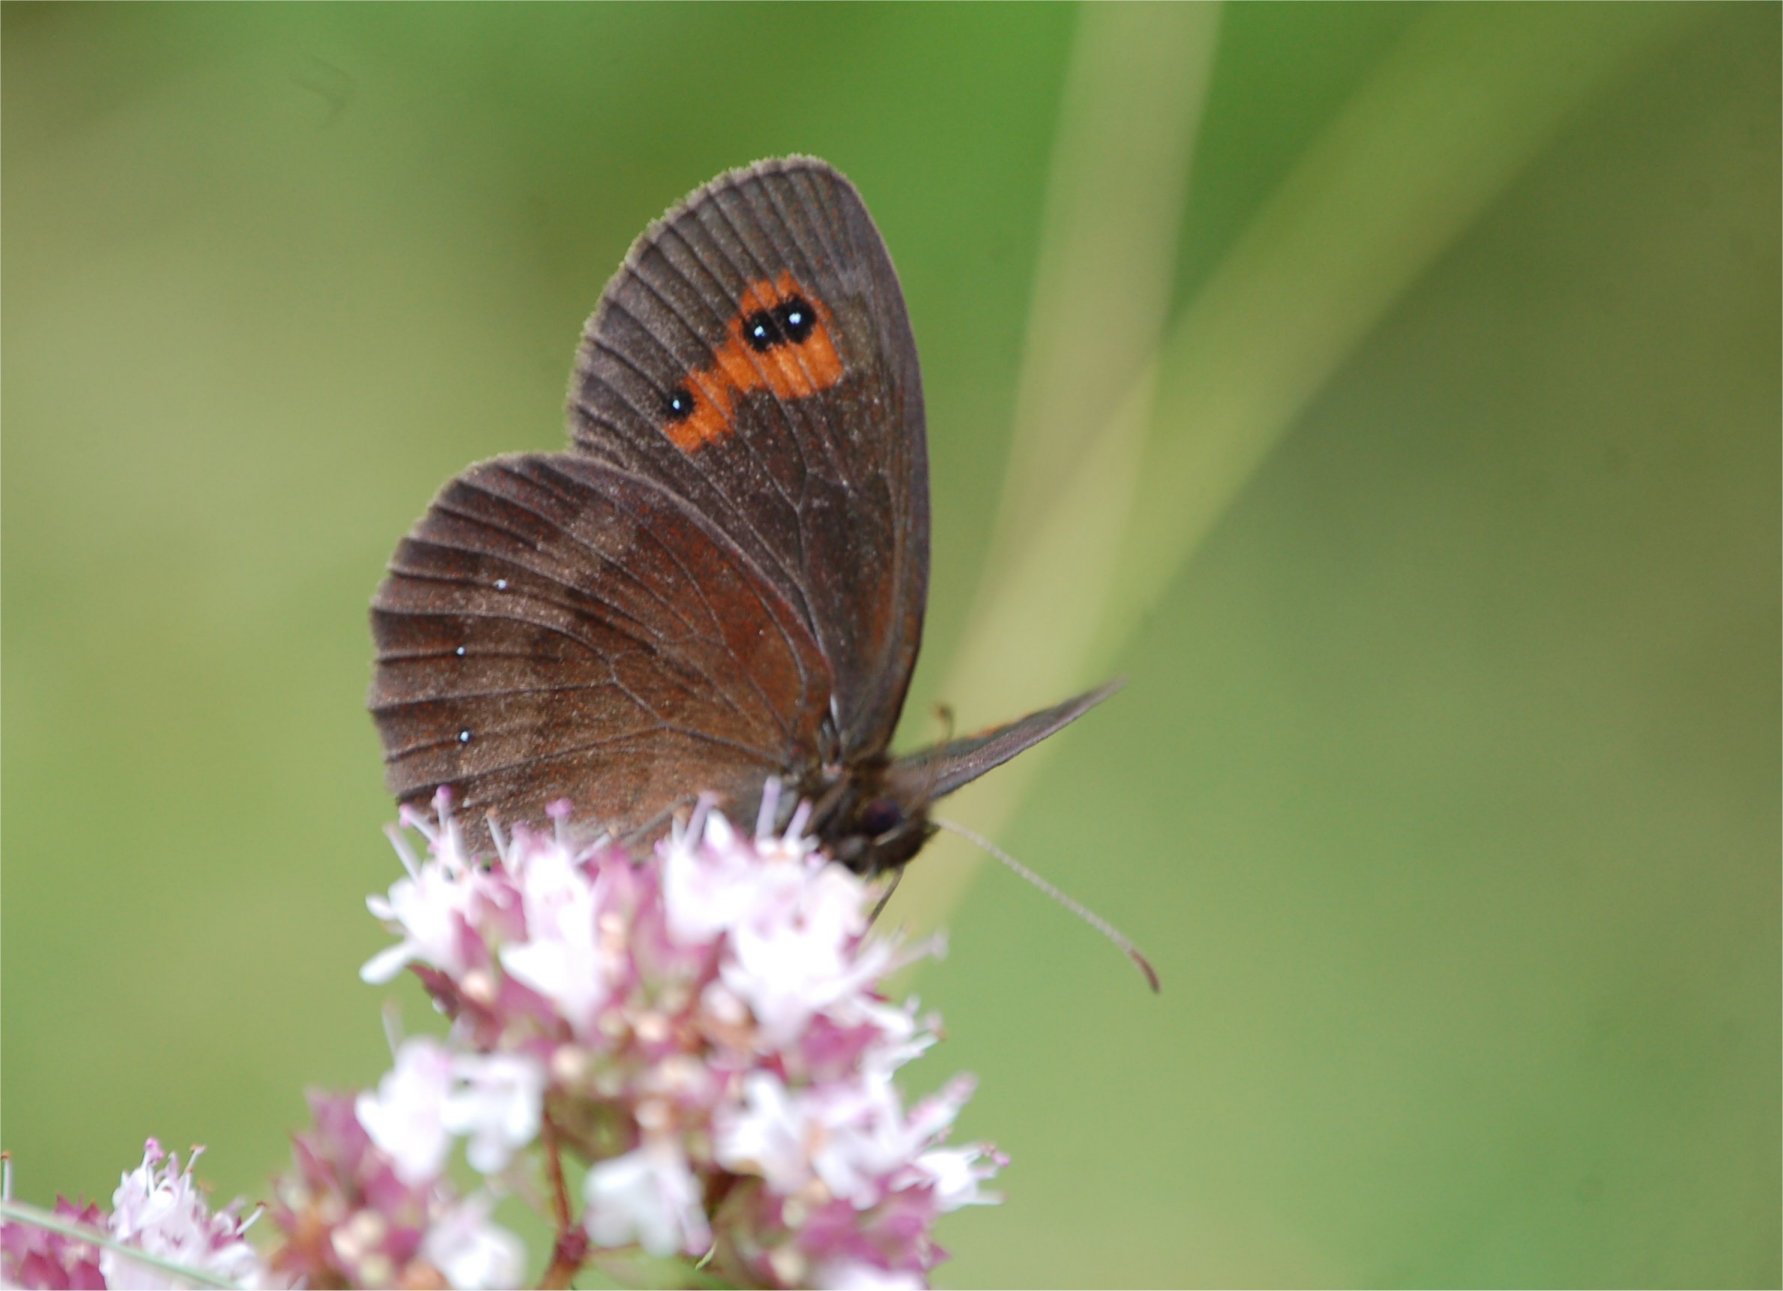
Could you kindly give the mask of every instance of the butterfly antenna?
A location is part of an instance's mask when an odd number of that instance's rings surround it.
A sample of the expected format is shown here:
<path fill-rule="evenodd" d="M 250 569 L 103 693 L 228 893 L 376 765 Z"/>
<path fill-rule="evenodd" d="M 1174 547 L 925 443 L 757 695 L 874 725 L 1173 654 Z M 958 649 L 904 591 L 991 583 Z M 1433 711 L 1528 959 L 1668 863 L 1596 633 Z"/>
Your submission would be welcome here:
<path fill-rule="evenodd" d="M 989 840 L 960 824 L 937 817 L 930 817 L 933 823 L 973 843 L 1100 933 L 1124 953 L 1143 974 L 1154 994 L 1161 993 L 1159 978 L 1149 961 L 1133 942 L 1105 919 L 1098 915 L 1020 862 Z"/>

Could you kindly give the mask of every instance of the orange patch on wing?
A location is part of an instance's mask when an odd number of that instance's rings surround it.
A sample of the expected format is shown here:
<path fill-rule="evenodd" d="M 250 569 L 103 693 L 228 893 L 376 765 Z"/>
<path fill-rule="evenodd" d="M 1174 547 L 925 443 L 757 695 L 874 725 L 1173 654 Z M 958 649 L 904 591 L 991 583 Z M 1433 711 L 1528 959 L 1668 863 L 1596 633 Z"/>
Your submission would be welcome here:
<path fill-rule="evenodd" d="M 805 290 L 788 270 L 775 279 L 755 282 L 746 287 L 712 363 L 689 373 L 683 388 L 691 403 L 691 411 L 664 421 L 663 431 L 677 447 L 688 454 L 726 437 L 735 431 L 732 415 L 740 396 L 762 389 L 786 399 L 804 398 L 838 384 L 845 370 L 830 333 L 830 310 L 819 298 Z M 803 302 L 813 313 L 808 333 L 798 340 L 782 336 L 758 350 L 745 332 L 751 318 L 764 313 L 772 317 L 777 308 L 795 300 Z"/>

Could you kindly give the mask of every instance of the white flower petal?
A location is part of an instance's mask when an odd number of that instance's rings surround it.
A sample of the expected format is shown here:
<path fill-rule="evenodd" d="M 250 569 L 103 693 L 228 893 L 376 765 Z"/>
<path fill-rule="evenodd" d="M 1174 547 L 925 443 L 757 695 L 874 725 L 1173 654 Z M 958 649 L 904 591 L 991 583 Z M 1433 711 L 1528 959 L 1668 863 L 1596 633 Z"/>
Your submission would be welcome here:
<path fill-rule="evenodd" d="M 489 1221 L 490 1199 L 480 1195 L 464 1199 L 434 1222 L 423 1239 L 420 1254 L 456 1288 L 494 1288 L 519 1286 L 525 1274 L 524 1247 L 513 1233 Z"/>
<path fill-rule="evenodd" d="M 586 1027 L 606 1000 L 621 964 L 601 941 L 599 921 L 603 892 L 599 879 L 591 879 L 564 845 L 550 841 L 522 854 L 516 869 L 526 926 L 525 940 L 502 947 L 501 965 L 511 975 L 551 1001 L 574 1027 Z"/>
<path fill-rule="evenodd" d="M 809 1128 L 801 1108 L 796 1108 L 782 1079 L 770 1072 L 756 1071 L 745 1077 L 742 1107 L 721 1106 L 715 1126 L 714 1156 L 718 1162 L 734 1172 L 760 1175 L 772 1190 L 786 1197 L 799 1192 L 813 1175 L 805 1141 Z"/>
<path fill-rule="evenodd" d="M 983 1190 L 980 1185 L 996 1172 L 999 1162 L 987 1147 L 976 1145 L 962 1148 L 938 1148 L 922 1153 L 916 1160 L 917 1169 L 928 1175 L 933 1185 L 937 1208 L 943 1213 L 971 1205 L 999 1204 L 1001 1195 Z"/>
<path fill-rule="evenodd" d="M 584 1184 L 587 1229 L 593 1242 L 603 1246 L 621 1246 L 635 1241 L 652 1255 L 699 1254 L 711 1247 L 711 1233 L 701 1206 L 700 1186 L 677 1144 L 653 1141 L 623 1156 L 600 1162 L 588 1172 Z"/>
<path fill-rule="evenodd" d="M 420 1184 L 436 1178 L 443 1170 L 452 1137 L 444 1121 L 446 1100 L 452 1086 L 453 1056 L 442 1044 L 424 1036 L 406 1040 L 398 1050 L 394 1068 L 382 1078 L 376 1092 L 360 1092 L 354 1104 L 358 1121 L 376 1146 L 391 1157 L 396 1174 L 407 1184 Z"/>
<path fill-rule="evenodd" d="M 539 1063 L 528 1056 L 496 1053 L 459 1055 L 452 1063 L 452 1073 L 457 1082 L 445 1100 L 441 1120 L 452 1133 L 468 1137 L 467 1156 L 472 1166 L 487 1175 L 504 1168 L 516 1149 L 529 1145 L 538 1134 L 547 1074 Z"/>
<path fill-rule="evenodd" d="M 928 1285 L 925 1279 L 914 1272 L 886 1270 L 861 1261 L 844 1259 L 829 1262 L 819 1267 L 812 1285 L 840 1291 L 918 1291 Z"/>

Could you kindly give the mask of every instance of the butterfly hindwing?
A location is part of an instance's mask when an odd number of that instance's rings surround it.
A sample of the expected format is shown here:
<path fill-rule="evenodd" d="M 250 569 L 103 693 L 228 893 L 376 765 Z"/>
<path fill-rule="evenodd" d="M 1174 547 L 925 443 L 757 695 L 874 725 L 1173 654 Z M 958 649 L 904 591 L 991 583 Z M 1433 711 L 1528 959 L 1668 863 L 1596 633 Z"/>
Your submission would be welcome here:
<path fill-rule="evenodd" d="M 748 801 L 768 775 L 812 761 L 831 686 L 826 663 L 800 618 L 723 538 L 656 485 L 575 454 L 508 456 L 474 466 L 447 484 L 394 556 L 372 606 L 377 659 L 369 703 L 384 743 L 392 792 L 403 801 L 425 801 L 440 783 L 453 786 L 463 819 L 474 826 L 491 809 L 506 821 L 539 820 L 550 801 L 569 797 L 580 815 L 621 833 L 653 825 L 699 789 L 731 792 Z"/>

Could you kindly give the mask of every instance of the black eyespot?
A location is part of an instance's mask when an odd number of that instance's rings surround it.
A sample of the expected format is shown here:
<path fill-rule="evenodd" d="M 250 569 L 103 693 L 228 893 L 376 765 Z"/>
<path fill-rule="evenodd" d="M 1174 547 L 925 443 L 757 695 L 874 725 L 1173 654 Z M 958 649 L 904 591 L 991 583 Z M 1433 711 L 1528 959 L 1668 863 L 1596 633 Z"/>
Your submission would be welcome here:
<path fill-rule="evenodd" d="M 677 422 L 686 420 L 694 411 L 694 400 L 692 394 L 685 385 L 675 387 L 669 392 L 666 401 L 667 413 L 671 420 Z"/>
<path fill-rule="evenodd" d="M 758 352 L 764 352 L 786 340 L 779 321 L 771 311 L 759 310 L 747 316 L 743 323 L 743 335 L 752 349 Z"/>
<path fill-rule="evenodd" d="M 795 344 L 802 343 L 811 335 L 815 322 L 814 311 L 802 297 L 793 296 L 776 307 L 774 312 L 776 320 L 785 337 Z"/>
<path fill-rule="evenodd" d="M 472 732 L 468 729 L 461 729 L 457 735 L 457 740 L 461 745 L 470 743 L 472 737 Z"/>

